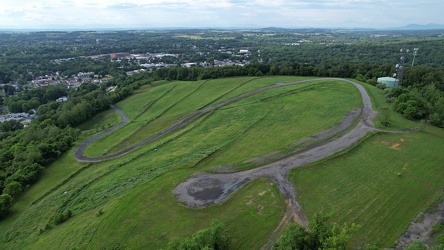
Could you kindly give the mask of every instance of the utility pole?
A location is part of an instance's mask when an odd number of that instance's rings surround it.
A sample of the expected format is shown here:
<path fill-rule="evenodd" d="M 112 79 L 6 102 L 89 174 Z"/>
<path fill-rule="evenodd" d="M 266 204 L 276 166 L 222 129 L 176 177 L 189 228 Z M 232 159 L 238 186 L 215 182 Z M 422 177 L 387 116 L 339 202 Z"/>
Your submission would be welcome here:
<path fill-rule="evenodd" d="M 402 87 L 403 78 L 404 68 L 405 70 L 404 64 L 406 60 L 406 55 L 411 51 L 408 49 L 402 49 L 404 48 L 400 49 L 401 56 L 399 60 L 399 63 L 395 65 L 396 69 L 396 73 L 393 74 L 393 77 L 398 79 L 398 82 L 397 87 Z M 419 48 L 414 48 L 412 66 L 413 67 L 415 56 L 417 55 Z"/>
<path fill-rule="evenodd" d="M 395 65 L 396 71 L 397 72 L 393 74 L 393 77 L 398 79 L 397 87 L 402 87 L 402 81 L 404 69 L 404 64 L 406 59 L 404 55 L 404 53 L 408 53 L 409 51 L 409 49 L 400 49 L 400 51 L 402 55 L 399 60 L 399 63 Z"/>

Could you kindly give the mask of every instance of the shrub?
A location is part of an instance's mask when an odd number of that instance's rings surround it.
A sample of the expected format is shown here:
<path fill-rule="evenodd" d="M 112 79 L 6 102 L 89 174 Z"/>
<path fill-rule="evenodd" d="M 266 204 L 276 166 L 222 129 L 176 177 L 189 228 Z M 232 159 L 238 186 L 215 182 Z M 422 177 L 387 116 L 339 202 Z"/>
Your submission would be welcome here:
<path fill-rule="evenodd" d="M 205 229 L 200 230 L 193 235 L 190 239 L 182 239 L 176 238 L 171 241 L 168 245 L 168 249 L 173 250 L 195 250 L 208 249 L 220 250 L 229 249 L 229 238 L 227 234 L 223 224 L 216 220 L 213 220 L 210 227 Z"/>
<path fill-rule="evenodd" d="M 12 205 L 12 197 L 8 194 L 3 194 L 1 195 L 0 196 L 0 219 L 4 218 L 9 212 L 9 210 Z"/>
<path fill-rule="evenodd" d="M 58 212 L 52 219 L 53 224 L 56 225 L 60 224 L 66 221 L 67 220 L 71 217 L 72 217 L 72 212 L 71 210 L 67 210 L 63 212 Z"/>

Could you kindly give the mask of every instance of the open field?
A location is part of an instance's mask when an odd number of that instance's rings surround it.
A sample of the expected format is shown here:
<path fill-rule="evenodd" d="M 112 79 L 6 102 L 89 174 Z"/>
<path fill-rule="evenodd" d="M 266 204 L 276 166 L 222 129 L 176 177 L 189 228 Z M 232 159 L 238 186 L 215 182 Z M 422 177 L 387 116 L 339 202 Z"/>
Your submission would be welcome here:
<path fill-rule="evenodd" d="M 259 93 L 218 109 L 208 116 L 199 128 L 194 129 L 192 134 L 205 134 L 210 144 L 204 154 L 211 155 L 204 162 L 206 167 L 236 164 L 238 169 L 245 169 L 266 162 L 268 158 L 276 158 L 293 149 L 292 143 L 329 128 L 334 125 L 340 123 L 343 117 L 351 110 L 359 106 L 359 97 L 355 88 L 344 82 L 326 82 L 318 81 L 314 83 L 306 83 L 274 89 Z M 281 76 L 280 78 L 245 78 L 223 79 L 191 83 L 176 83 L 172 86 L 167 87 L 163 86 L 164 92 L 152 89 L 137 94 L 119 104 L 123 111 L 130 111 L 129 117 L 134 119 L 125 127 L 94 143 L 86 151 L 87 156 L 92 156 L 94 151 L 99 155 L 115 153 L 137 143 L 146 138 L 179 121 L 192 112 L 261 87 L 269 86 L 277 82 L 284 82 L 295 79 Z M 187 88 L 188 92 L 181 90 L 180 98 L 175 98 L 173 93 L 164 94 L 179 85 L 183 88 Z M 141 113 L 137 114 L 133 111 L 142 105 L 141 101 L 147 103 L 150 107 L 143 109 L 139 108 Z M 159 96 L 163 97 L 161 105 L 157 101 Z M 156 106 L 164 107 L 164 111 L 159 111 Z M 270 153 L 269 157 L 260 157 L 266 153 Z M 286 132 L 276 134 L 276 130 Z M 341 95 L 347 98 L 336 98 Z M 150 102 L 146 100 L 155 100 Z"/>
<path fill-rule="evenodd" d="M 164 248 L 171 238 L 189 236 L 200 229 L 208 227 L 212 219 L 217 219 L 226 224 L 233 237 L 232 243 L 233 249 L 257 249 L 266 243 L 270 234 L 278 225 L 285 211 L 285 203 L 276 186 L 268 179 L 259 179 L 249 183 L 222 204 L 199 209 L 187 208 L 178 202 L 172 191 L 177 185 L 193 175 L 223 165 L 237 164 L 239 169 L 256 167 L 245 161 L 253 159 L 257 162 L 259 156 L 276 152 L 286 153 L 294 142 L 329 128 L 340 122 L 349 111 L 361 106 L 359 92 L 348 83 L 323 80 L 269 90 L 243 99 L 198 117 L 182 128 L 116 159 L 97 163 L 79 163 L 72 158 L 73 149 L 46 169 L 42 179 L 35 185 L 14 205 L 12 216 L 0 224 L 0 248 L 12 249 L 85 248 L 95 249 L 120 247 L 153 249 Z M 307 217 L 322 209 L 328 212 L 334 205 L 336 222 L 350 222 L 350 218 L 363 225 L 361 236 L 368 232 L 374 240 L 388 228 L 394 232 L 380 241 L 373 241 L 382 246 L 390 246 L 416 213 L 428 206 L 441 194 L 443 172 L 436 163 L 443 160 L 438 152 L 444 145 L 442 129 L 428 128 L 425 132 L 406 134 L 379 134 L 372 136 L 345 154 L 294 171 L 291 176 L 301 196 L 299 200 Z M 192 82 L 172 82 L 154 86 L 143 86 L 136 94 L 117 104 L 130 118 L 130 124 L 90 146 L 89 154 L 98 155 L 130 145 L 176 122 L 191 112 L 220 102 L 258 88 L 282 82 L 292 82 L 303 79 L 296 77 L 275 77 L 253 78 L 242 77 Z M 72 211 L 73 217 L 54 227 L 50 222 L 59 212 Z M 119 117 L 104 115 L 95 119 L 101 124 L 117 123 Z M 87 131 L 99 126 L 91 122 L 81 128 Z M 407 190 L 416 195 L 408 197 L 401 190 Z M 374 90 L 374 96 L 380 98 L 380 92 Z M 373 209 L 358 209 L 367 205 Z M 392 224 L 385 224 L 390 216 Z M 393 114 L 393 119 L 403 120 Z"/>
<path fill-rule="evenodd" d="M 438 149 L 444 148 L 444 130 L 430 127 L 423 132 L 418 132 L 406 134 L 390 134 L 384 133 L 371 136 L 363 143 L 344 154 L 328 160 L 310 166 L 297 169 L 292 172 L 291 178 L 300 195 L 299 199 L 305 214 L 310 215 L 318 211 L 333 212 L 333 218 L 340 223 L 358 223 L 362 225 L 359 235 L 362 241 L 365 235 L 367 242 L 378 244 L 381 247 L 393 247 L 394 243 L 420 211 L 424 211 L 442 195 L 444 174 L 442 167 L 444 156 Z"/>

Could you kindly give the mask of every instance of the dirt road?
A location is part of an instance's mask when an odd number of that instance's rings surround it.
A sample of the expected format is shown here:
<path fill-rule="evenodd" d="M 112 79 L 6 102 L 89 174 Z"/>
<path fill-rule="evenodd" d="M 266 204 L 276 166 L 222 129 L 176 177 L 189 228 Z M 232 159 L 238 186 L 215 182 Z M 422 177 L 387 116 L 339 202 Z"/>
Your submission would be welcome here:
<path fill-rule="evenodd" d="M 274 180 L 281 193 L 286 199 L 287 208 L 283 219 L 270 240 L 263 248 L 268 249 L 289 221 L 294 220 L 304 226 L 308 225 L 307 218 L 301 213 L 301 208 L 296 199 L 296 191 L 294 185 L 289 181 L 288 176 L 290 170 L 319 160 L 337 153 L 357 143 L 370 132 L 380 130 L 374 127 L 373 120 L 376 115 L 369 96 L 362 86 L 352 81 L 340 78 L 320 78 L 287 83 L 278 83 L 272 86 L 266 87 L 249 92 L 195 112 L 179 122 L 157 134 L 148 138 L 143 141 L 115 154 L 101 157 L 86 157 L 83 152 L 87 146 L 96 140 L 128 124 L 128 119 L 122 111 L 112 106 L 122 117 L 122 123 L 86 140 L 76 149 L 74 156 L 78 161 L 89 162 L 97 162 L 119 157 L 140 147 L 156 140 L 165 135 L 186 125 L 194 119 L 206 113 L 249 96 L 271 89 L 308 82 L 323 80 L 338 80 L 347 82 L 355 86 L 360 92 L 364 106 L 362 110 L 350 112 L 343 120 L 342 124 L 328 130 L 321 132 L 311 137 L 317 139 L 312 145 L 305 148 L 298 153 L 264 166 L 246 171 L 220 174 L 199 174 L 191 177 L 186 181 L 178 185 L 173 191 L 179 201 L 190 207 L 203 207 L 213 204 L 220 204 L 227 200 L 231 194 L 250 181 L 260 177 L 267 177 Z M 385 131 L 388 132 L 411 132 L 417 129 L 410 129 L 403 131 Z M 329 139 L 341 135 L 338 139 L 332 141 Z M 359 118 L 357 125 L 353 126 Z"/>
<path fill-rule="evenodd" d="M 258 89 L 238 96 L 198 111 L 159 133 L 148 138 L 143 141 L 115 154 L 101 157 L 86 157 L 83 152 L 89 144 L 102 137 L 124 126 L 128 123 L 128 119 L 122 111 L 112 106 L 122 117 L 122 123 L 88 139 L 80 144 L 74 153 L 74 157 L 79 161 L 86 162 L 98 162 L 119 157 L 140 147 L 156 140 L 165 135 L 186 125 L 194 119 L 204 114 L 226 105 L 263 91 L 286 86 L 303 83 L 322 80 L 340 80 L 353 84 L 359 91 L 362 97 L 364 107 L 360 114 L 360 120 L 357 126 L 338 139 L 306 150 L 306 151 L 258 168 L 246 171 L 224 174 L 202 174 L 194 176 L 177 186 L 174 191 L 178 199 L 191 207 L 199 207 L 222 203 L 235 191 L 246 183 L 254 179 L 261 177 L 268 177 L 275 180 L 280 191 L 286 198 L 290 199 L 290 204 L 298 221 L 303 225 L 307 225 L 307 220 L 300 211 L 300 207 L 295 198 L 295 191 L 294 187 L 288 179 L 288 174 L 291 169 L 313 162 L 334 154 L 356 143 L 369 132 L 375 130 L 372 120 L 375 115 L 369 96 L 362 86 L 352 81 L 338 78 L 320 78 L 287 83 L 278 83 L 274 85 Z M 320 138 L 337 134 L 352 126 L 353 122 L 350 118 L 351 116 L 347 116 L 338 130 L 325 131 L 317 134 Z"/>
<path fill-rule="evenodd" d="M 327 157 L 339 152 L 351 146 L 356 143 L 368 133 L 375 130 L 372 120 L 375 116 L 369 96 L 362 86 L 352 81 L 343 79 L 332 78 L 329 80 L 340 80 L 348 82 L 352 84 L 360 91 L 364 105 L 358 125 L 342 136 L 338 139 L 310 149 L 301 153 L 258 168 L 245 171 L 225 174 L 201 174 L 193 176 L 186 181 L 178 185 L 173 192 L 177 195 L 178 200 L 184 202 L 187 206 L 194 207 L 200 207 L 207 206 L 211 204 L 219 204 L 227 200 L 232 193 L 251 180 L 261 177 L 268 177 L 274 180 L 283 196 L 289 200 L 289 204 L 294 214 L 295 219 L 305 227 L 308 223 L 306 217 L 301 213 L 301 209 L 296 200 L 295 189 L 293 185 L 288 179 L 288 174 L 290 170 Z M 352 126 L 353 122 L 348 124 Z"/>
<path fill-rule="evenodd" d="M 111 108 L 112 108 L 120 115 L 122 119 L 121 123 L 102 132 L 82 142 L 76 149 L 74 153 L 74 156 L 76 160 L 83 162 L 96 162 L 102 160 L 100 159 L 105 160 L 106 157 L 89 158 L 84 155 L 84 150 L 92 143 L 102 137 L 112 132 L 117 130 L 122 127 L 126 125 L 129 121 L 128 117 L 119 109 L 111 104 Z"/>
<path fill-rule="evenodd" d="M 171 132 L 183 127 L 196 118 L 202 115 L 221 107 L 255 94 L 268 90 L 296 84 L 322 80 L 340 80 L 352 82 L 348 80 L 336 78 L 321 78 L 317 79 L 304 80 L 288 83 L 278 83 L 272 86 L 264 87 L 232 98 L 212 106 L 199 110 L 185 118 L 179 122 L 164 130 L 126 149 L 114 154 L 100 157 L 88 157 L 84 155 L 84 151 L 90 144 L 104 136 L 124 126 L 128 123 L 128 119 L 123 112 L 114 106 L 110 106 L 117 111 L 122 118 L 122 123 L 104 131 L 82 142 L 76 149 L 74 153 L 75 159 L 82 162 L 99 162 L 119 157 L 128 153 L 142 146 L 152 142 Z M 362 88 L 362 86 L 355 84 Z M 368 99 L 369 103 L 370 99 Z"/>

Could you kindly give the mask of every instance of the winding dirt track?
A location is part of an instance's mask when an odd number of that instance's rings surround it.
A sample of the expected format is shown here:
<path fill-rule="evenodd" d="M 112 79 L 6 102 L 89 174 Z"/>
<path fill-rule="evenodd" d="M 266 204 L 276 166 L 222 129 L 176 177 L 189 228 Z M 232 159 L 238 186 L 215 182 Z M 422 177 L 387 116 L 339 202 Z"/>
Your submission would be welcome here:
<path fill-rule="evenodd" d="M 178 185 L 173 192 L 177 195 L 177 199 L 190 207 L 202 207 L 214 204 L 220 204 L 227 200 L 231 194 L 251 180 L 261 177 L 267 177 L 274 180 L 282 195 L 286 198 L 287 208 L 283 221 L 276 230 L 274 234 L 278 235 L 287 222 L 294 220 L 304 226 L 308 225 L 307 219 L 303 214 L 299 205 L 296 200 L 296 191 L 294 185 L 288 180 L 288 174 L 291 169 L 328 157 L 349 147 L 356 143 L 368 133 L 372 131 L 377 130 L 372 121 L 376 113 L 373 109 L 369 96 L 362 86 L 352 81 L 340 78 L 323 78 L 319 79 L 311 79 L 288 83 L 278 83 L 272 86 L 261 88 L 238 96 L 198 111 L 190 115 L 181 121 L 157 134 L 150 137 L 143 141 L 115 154 L 101 157 L 85 157 L 84 151 L 88 145 L 100 138 L 124 126 L 128 123 L 128 119 L 122 111 L 112 106 L 122 117 L 122 122 L 118 125 L 111 128 L 82 142 L 74 152 L 74 156 L 78 161 L 87 162 L 98 162 L 119 157 L 132 151 L 144 145 L 154 141 L 167 134 L 186 125 L 194 119 L 204 114 L 226 105 L 257 93 L 276 88 L 297 84 L 321 80 L 340 80 L 353 84 L 360 92 L 364 106 L 357 126 L 353 128 L 347 133 L 336 140 L 328 142 L 322 145 L 308 149 L 303 152 L 261 167 L 245 171 L 225 174 L 199 174 Z M 264 248 L 270 248 L 271 244 L 274 240 L 273 235 Z"/>
<path fill-rule="evenodd" d="M 174 191 L 180 201 L 191 207 L 201 207 L 224 202 L 233 192 L 246 183 L 254 179 L 261 177 L 269 177 L 275 181 L 280 191 L 288 200 L 287 202 L 292 209 L 296 220 L 303 225 L 307 225 L 307 220 L 303 215 L 299 206 L 295 198 L 295 188 L 288 179 L 288 174 L 290 170 L 324 158 L 330 156 L 347 148 L 356 143 L 368 133 L 375 130 L 372 120 L 376 114 L 372 107 L 370 99 L 364 88 L 360 85 L 354 82 L 344 79 L 339 79 L 335 78 L 329 80 L 340 80 L 348 82 L 352 84 L 360 91 L 364 105 L 360 120 L 357 126 L 338 139 L 324 144 L 301 153 L 258 168 L 245 171 L 225 174 L 200 174 L 194 176 L 177 186 Z"/>
<path fill-rule="evenodd" d="M 179 122 L 164 130 L 126 149 L 114 154 L 100 157 L 88 157 L 84 155 L 84 151 L 90 144 L 104 136 L 126 125 L 129 120 L 123 112 L 113 105 L 110 106 L 123 118 L 121 123 L 98 134 L 82 142 L 76 149 L 74 153 L 75 159 L 81 162 L 99 162 L 119 157 L 128 153 L 142 146 L 152 142 L 171 132 L 183 127 L 196 118 L 204 114 L 249 96 L 271 89 L 292 85 L 321 80 L 340 80 L 352 83 L 358 88 L 362 88 L 361 93 L 364 92 L 371 108 L 370 100 L 363 87 L 358 84 L 348 80 L 340 78 L 321 78 L 317 79 L 312 79 L 286 83 L 278 83 L 272 86 L 264 87 L 232 98 L 212 106 L 199 110 L 183 119 Z"/>
<path fill-rule="evenodd" d="M 367 134 L 376 130 L 399 133 L 411 132 L 418 129 L 411 129 L 403 131 L 386 131 L 375 128 L 373 122 L 376 113 L 373 109 L 371 101 L 364 87 L 350 80 L 339 78 L 319 78 L 287 83 L 278 83 L 272 86 L 261 88 L 238 96 L 195 112 L 179 122 L 157 134 L 116 154 L 100 157 L 86 157 L 83 152 L 87 146 L 96 140 L 128 124 L 128 119 L 122 111 L 112 106 L 122 117 L 122 123 L 88 139 L 79 145 L 73 156 L 79 161 L 86 162 L 98 162 L 119 157 L 132 151 L 186 125 L 194 119 L 204 114 L 236 101 L 263 91 L 290 85 L 322 80 L 338 80 L 347 82 L 355 86 L 360 92 L 364 106 L 361 112 L 358 124 L 353 128 L 351 119 L 357 116 L 356 112 L 344 118 L 342 128 L 323 131 L 319 135 L 325 134 L 323 139 L 331 138 L 332 133 L 337 136 L 349 128 L 349 132 L 332 141 L 326 142 L 321 145 L 312 145 L 306 148 L 302 153 L 296 154 L 261 167 L 240 172 L 217 174 L 204 173 L 193 176 L 176 187 L 173 191 L 179 201 L 190 207 L 204 207 L 213 204 L 220 204 L 227 200 L 231 194 L 251 180 L 261 177 L 267 177 L 273 179 L 282 194 L 286 199 L 287 208 L 283 218 L 277 229 L 273 233 L 267 244 L 262 249 L 268 249 L 289 221 L 294 220 L 304 226 L 308 227 L 308 221 L 301 211 L 301 207 L 296 200 L 296 191 L 294 185 L 289 181 L 288 176 L 290 170 L 330 156 L 343 150 L 355 144 Z"/>
<path fill-rule="evenodd" d="M 303 225 L 307 225 L 307 221 L 301 212 L 298 204 L 295 198 L 295 191 L 294 187 L 287 178 L 289 171 L 294 168 L 316 161 L 334 154 L 356 143 L 369 132 L 375 130 L 374 126 L 372 121 L 375 115 L 369 96 L 362 86 L 352 81 L 340 78 L 322 78 L 318 79 L 311 79 L 288 83 L 278 83 L 272 86 L 261 88 L 238 96 L 198 111 L 190 115 L 181 121 L 157 134 L 150 137 L 143 141 L 115 154 L 101 157 L 88 157 L 84 155 L 84 151 L 88 145 L 102 137 L 124 126 L 128 123 L 128 119 L 122 111 L 112 106 L 122 117 L 122 123 L 88 139 L 80 144 L 76 149 L 73 156 L 79 161 L 84 162 L 98 162 L 119 157 L 128 153 L 144 145 L 154 141 L 167 134 L 184 126 L 197 117 L 221 107 L 257 93 L 276 88 L 297 84 L 321 80 L 341 80 L 352 84 L 358 89 L 361 94 L 364 106 L 358 125 L 347 133 L 338 139 L 289 157 L 261 167 L 245 171 L 225 174 L 201 174 L 194 176 L 177 186 L 174 191 L 180 201 L 191 207 L 201 207 L 224 202 L 233 192 L 246 183 L 259 177 L 269 177 L 274 179 L 281 193 L 288 199 L 288 203 L 294 213 L 295 219 Z"/>

